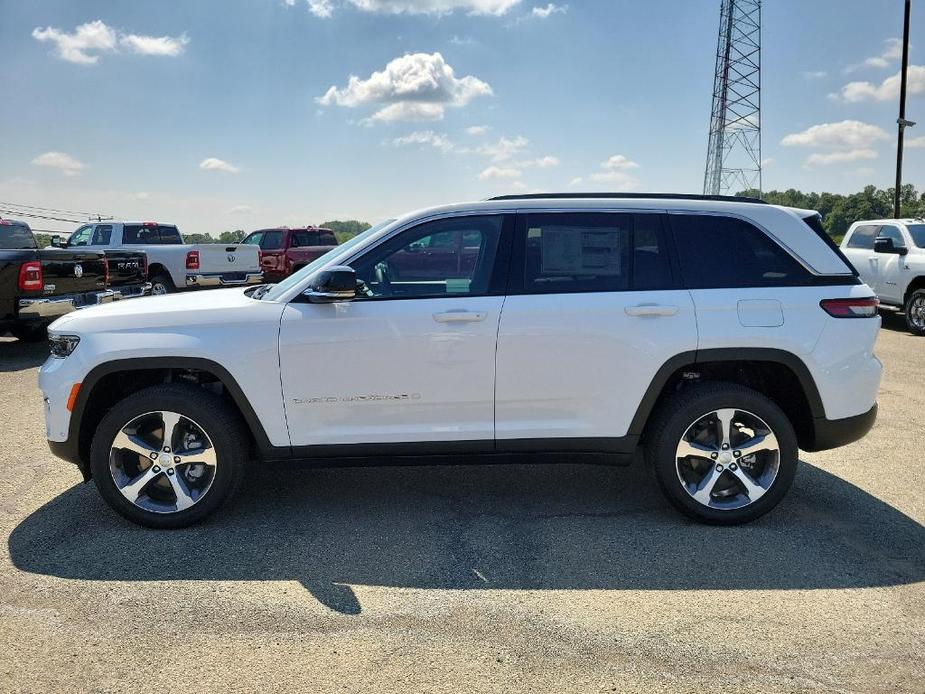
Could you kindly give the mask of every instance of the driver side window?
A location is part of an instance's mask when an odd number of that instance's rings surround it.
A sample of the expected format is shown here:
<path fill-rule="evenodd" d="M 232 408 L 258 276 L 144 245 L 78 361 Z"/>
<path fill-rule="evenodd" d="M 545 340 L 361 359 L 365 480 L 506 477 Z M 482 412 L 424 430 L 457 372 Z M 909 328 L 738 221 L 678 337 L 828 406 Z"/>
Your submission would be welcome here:
<path fill-rule="evenodd" d="M 85 225 L 73 233 L 68 240 L 68 246 L 87 246 L 90 242 L 91 235 L 95 225 Z"/>
<path fill-rule="evenodd" d="M 428 298 L 482 295 L 489 293 L 503 225 L 503 215 L 454 218 L 425 223 L 403 232 L 352 263 L 358 277 L 365 285 L 367 298 Z"/>

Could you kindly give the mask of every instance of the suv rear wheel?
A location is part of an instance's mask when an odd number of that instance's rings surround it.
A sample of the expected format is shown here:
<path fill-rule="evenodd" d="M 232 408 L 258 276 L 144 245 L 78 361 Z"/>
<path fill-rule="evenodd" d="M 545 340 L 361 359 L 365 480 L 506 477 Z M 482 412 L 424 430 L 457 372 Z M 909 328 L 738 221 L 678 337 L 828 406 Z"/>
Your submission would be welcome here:
<path fill-rule="evenodd" d="M 907 298 L 904 309 L 907 326 L 910 332 L 916 335 L 921 336 L 925 335 L 925 289 L 918 289 L 911 293 Z"/>
<path fill-rule="evenodd" d="M 247 444 L 238 415 L 223 399 L 196 386 L 172 384 L 147 388 L 126 398 L 115 405 L 100 423 L 91 445 L 91 467 L 94 481 L 102 496 L 113 509 L 133 522 L 153 528 L 176 528 L 188 526 L 203 519 L 233 495 L 240 483 L 246 462 Z"/>
<path fill-rule="evenodd" d="M 709 524 L 731 525 L 752 521 L 774 508 L 787 492 L 794 478 L 798 462 L 798 447 L 792 423 L 773 401 L 753 390 L 736 384 L 716 383 L 696 386 L 668 401 L 658 414 L 648 438 L 646 455 L 666 496 L 675 507 L 692 518 Z"/>

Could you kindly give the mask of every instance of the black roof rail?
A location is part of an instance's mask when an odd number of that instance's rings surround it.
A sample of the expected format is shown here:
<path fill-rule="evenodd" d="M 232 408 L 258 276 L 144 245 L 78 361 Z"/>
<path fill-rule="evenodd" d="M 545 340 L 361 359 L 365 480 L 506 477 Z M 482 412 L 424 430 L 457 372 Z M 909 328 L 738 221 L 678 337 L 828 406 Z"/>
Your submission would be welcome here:
<path fill-rule="evenodd" d="M 488 198 L 489 201 L 539 200 L 556 199 L 643 199 L 666 200 L 698 200 L 763 204 L 769 204 L 761 199 L 739 196 L 657 193 L 581 193 L 570 192 L 566 193 L 539 193 L 504 195 Z"/>

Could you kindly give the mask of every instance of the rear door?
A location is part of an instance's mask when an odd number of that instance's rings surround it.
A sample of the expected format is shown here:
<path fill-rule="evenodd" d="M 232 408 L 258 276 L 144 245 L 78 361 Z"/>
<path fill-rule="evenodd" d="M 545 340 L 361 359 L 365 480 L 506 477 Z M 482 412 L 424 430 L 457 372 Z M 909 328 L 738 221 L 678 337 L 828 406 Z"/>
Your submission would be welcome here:
<path fill-rule="evenodd" d="M 664 214 L 635 214 L 615 212 L 554 212 L 519 215 L 512 254 L 511 284 L 499 328 L 496 395 L 496 443 L 499 450 L 515 450 L 536 444 L 549 451 L 555 447 L 622 450 L 636 410 L 659 368 L 676 354 L 696 349 L 697 335 L 691 294 L 677 287 L 671 268 Z"/>
<path fill-rule="evenodd" d="M 857 271 L 861 279 L 874 290 L 879 280 L 879 257 L 874 251 L 874 242 L 880 230 L 880 225 L 859 225 L 850 231 L 842 247 L 843 252 Z"/>

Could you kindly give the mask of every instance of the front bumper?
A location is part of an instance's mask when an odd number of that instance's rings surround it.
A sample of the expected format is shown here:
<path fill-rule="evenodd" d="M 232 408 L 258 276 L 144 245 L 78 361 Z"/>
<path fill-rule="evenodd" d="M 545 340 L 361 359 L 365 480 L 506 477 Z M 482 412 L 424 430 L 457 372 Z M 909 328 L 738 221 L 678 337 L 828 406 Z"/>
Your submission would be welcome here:
<path fill-rule="evenodd" d="M 867 434 L 871 430 L 876 420 L 879 406 L 875 403 L 869 411 L 855 416 L 839 419 L 815 418 L 813 442 L 811 447 L 804 447 L 805 451 L 812 452 L 826 450 L 843 446 L 858 440 Z"/>
<path fill-rule="evenodd" d="M 110 290 L 81 294 L 50 297 L 22 298 L 18 300 L 18 317 L 24 320 L 47 322 L 78 309 L 112 302 L 114 298 L 114 292 Z"/>
<path fill-rule="evenodd" d="M 146 296 L 151 294 L 152 287 L 152 283 L 148 282 L 135 285 L 113 288 L 113 300 L 119 300 Z"/>
<path fill-rule="evenodd" d="M 186 279 L 186 286 L 189 288 L 206 287 L 227 286 L 239 286 L 259 284 L 263 282 L 263 272 L 247 273 L 232 273 L 196 274 L 187 274 Z"/>

